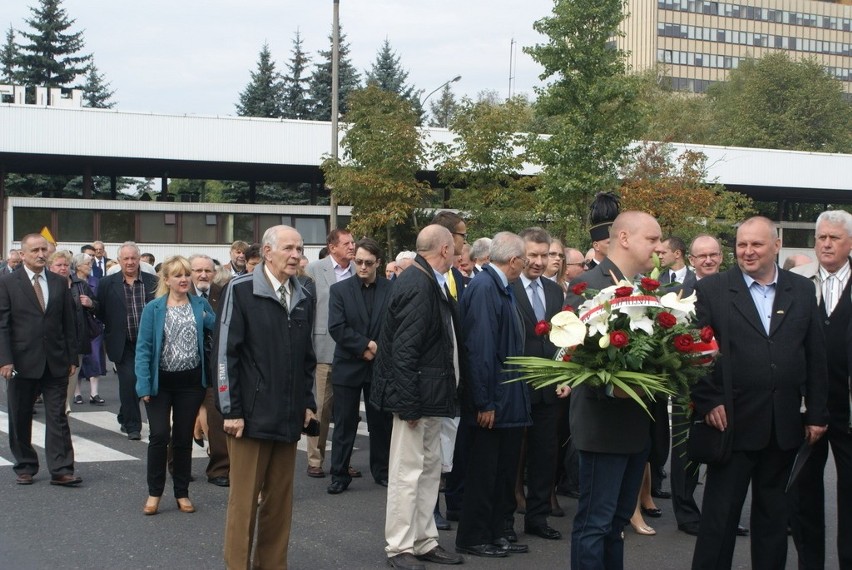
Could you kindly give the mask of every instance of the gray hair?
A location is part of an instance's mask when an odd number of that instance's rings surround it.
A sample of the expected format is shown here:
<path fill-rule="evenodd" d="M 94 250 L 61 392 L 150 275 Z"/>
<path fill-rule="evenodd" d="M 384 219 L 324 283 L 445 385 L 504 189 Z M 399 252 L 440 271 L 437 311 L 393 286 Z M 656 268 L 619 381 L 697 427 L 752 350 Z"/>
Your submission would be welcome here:
<path fill-rule="evenodd" d="M 816 220 L 815 233 L 822 222 L 826 222 L 835 225 L 842 225 L 847 235 L 852 237 L 852 214 L 844 210 L 829 210 L 821 213 Z"/>
<path fill-rule="evenodd" d="M 522 238 L 512 232 L 504 231 L 496 234 L 493 239 L 490 250 L 490 258 L 492 263 L 499 264 L 506 264 L 514 257 L 524 258 L 525 254 L 525 245 Z"/>
<path fill-rule="evenodd" d="M 125 241 L 118 249 L 118 257 L 120 257 L 121 251 L 125 248 L 130 248 L 135 250 L 137 257 L 141 256 L 141 252 L 137 244 L 133 241 Z"/>
<path fill-rule="evenodd" d="M 197 253 L 191 255 L 188 259 L 188 260 L 191 265 L 193 261 L 197 259 L 203 259 L 211 262 L 212 263 L 215 269 L 215 263 L 213 259 L 209 256 L 205 254 Z"/>
<path fill-rule="evenodd" d="M 416 255 L 416 252 L 405 250 L 407 251 L 402 251 L 398 253 L 394 261 L 398 263 L 401 261 L 407 259 L 415 259 Z"/>
<path fill-rule="evenodd" d="M 76 271 L 78 265 L 90 263 L 92 259 L 91 255 L 84 253 L 80 253 L 72 256 L 71 267 L 71 271 Z"/>
<path fill-rule="evenodd" d="M 483 259 L 489 255 L 489 251 L 492 243 L 492 238 L 484 237 L 474 241 L 471 247 L 470 258 L 475 261 Z"/>
<path fill-rule="evenodd" d="M 293 227 L 286 225 L 277 225 L 269 228 L 264 232 L 261 243 L 261 247 L 263 248 L 267 246 L 274 249 L 280 232 L 286 230 L 292 230 L 298 234 L 298 231 Z"/>

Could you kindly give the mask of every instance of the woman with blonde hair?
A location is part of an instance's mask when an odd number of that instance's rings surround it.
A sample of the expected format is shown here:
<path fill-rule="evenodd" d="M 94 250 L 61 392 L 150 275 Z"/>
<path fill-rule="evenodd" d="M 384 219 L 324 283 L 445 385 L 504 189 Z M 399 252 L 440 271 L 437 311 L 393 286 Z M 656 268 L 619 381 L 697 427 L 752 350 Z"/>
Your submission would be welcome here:
<path fill-rule="evenodd" d="M 136 392 L 145 404 L 150 430 L 147 464 L 147 479 L 149 495 L 143 510 L 144 515 L 158 514 L 160 500 L 165 488 L 168 444 L 172 443 L 174 493 L 179 511 L 191 514 L 195 509 L 188 497 L 191 467 L 191 448 L 195 419 L 205 395 L 206 380 L 204 356 L 204 331 L 212 329 L 215 323 L 215 312 L 203 297 L 188 294 L 192 286 L 190 262 L 182 256 L 174 256 L 163 262 L 160 270 L 157 298 L 145 306 L 140 321 L 137 340 L 135 369 L 137 377 Z"/>

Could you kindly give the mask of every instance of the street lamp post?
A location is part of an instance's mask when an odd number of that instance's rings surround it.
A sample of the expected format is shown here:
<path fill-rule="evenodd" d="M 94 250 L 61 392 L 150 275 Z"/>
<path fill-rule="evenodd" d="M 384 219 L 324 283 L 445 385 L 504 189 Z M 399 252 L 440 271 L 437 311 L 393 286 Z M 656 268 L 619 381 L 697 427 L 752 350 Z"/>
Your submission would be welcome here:
<path fill-rule="evenodd" d="M 331 154 L 333 162 L 338 160 L 338 124 L 339 100 L 339 0 L 333 0 L 333 19 L 332 42 L 332 82 L 331 105 Z M 338 215 L 337 198 L 335 193 L 332 188 L 330 191 L 330 207 L 329 230 L 331 231 L 337 228 L 337 213 Z"/>
<path fill-rule="evenodd" d="M 425 96 L 420 102 L 421 107 L 423 107 L 428 99 L 434 94 L 448 85 L 452 83 L 460 81 L 463 77 L 460 75 L 458 75 L 453 78 L 445 82 Z"/>

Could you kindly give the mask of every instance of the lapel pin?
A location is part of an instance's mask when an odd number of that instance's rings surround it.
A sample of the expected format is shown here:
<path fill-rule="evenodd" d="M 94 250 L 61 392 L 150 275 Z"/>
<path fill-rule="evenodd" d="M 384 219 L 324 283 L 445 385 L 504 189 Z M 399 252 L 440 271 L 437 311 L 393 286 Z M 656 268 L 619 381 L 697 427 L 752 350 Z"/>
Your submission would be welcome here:
<path fill-rule="evenodd" d="M 779 310 L 775 312 L 777 313 L 775 314 L 783 315 L 784 313 L 784 311 L 783 310 Z"/>

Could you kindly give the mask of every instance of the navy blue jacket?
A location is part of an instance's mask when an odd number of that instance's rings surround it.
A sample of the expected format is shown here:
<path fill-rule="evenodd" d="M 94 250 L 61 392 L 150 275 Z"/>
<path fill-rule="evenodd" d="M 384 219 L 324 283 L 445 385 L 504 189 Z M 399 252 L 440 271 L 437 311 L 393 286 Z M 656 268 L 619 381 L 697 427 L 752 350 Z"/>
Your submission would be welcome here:
<path fill-rule="evenodd" d="M 521 427 L 531 425 L 530 398 L 526 385 L 522 382 L 505 383 L 514 375 L 505 371 L 505 361 L 510 356 L 523 355 L 524 333 L 521 318 L 516 306 L 495 270 L 487 265 L 467 287 L 460 303 L 464 342 L 469 364 L 467 388 L 463 410 L 463 416 L 467 422 L 475 422 L 477 413 L 494 410 L 495 414 L 494 428 Z"/>

